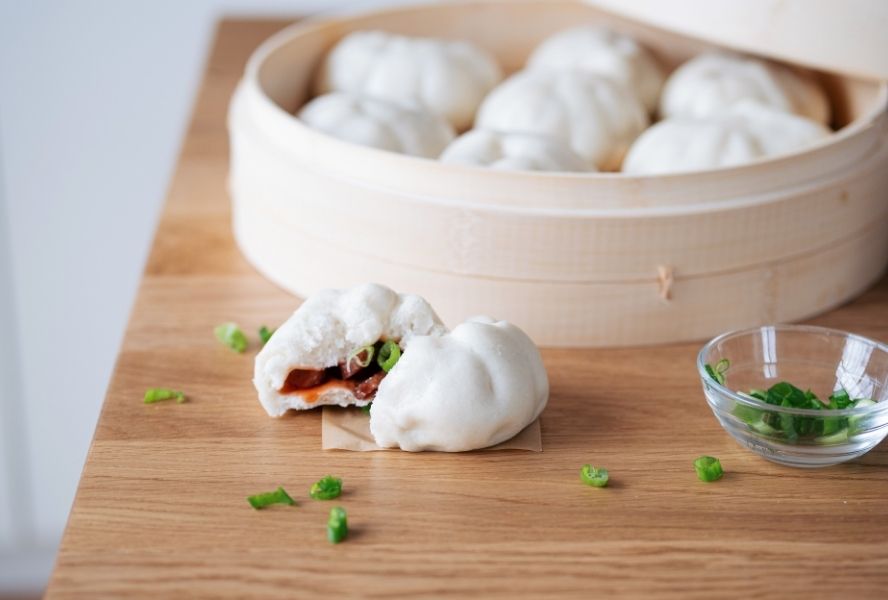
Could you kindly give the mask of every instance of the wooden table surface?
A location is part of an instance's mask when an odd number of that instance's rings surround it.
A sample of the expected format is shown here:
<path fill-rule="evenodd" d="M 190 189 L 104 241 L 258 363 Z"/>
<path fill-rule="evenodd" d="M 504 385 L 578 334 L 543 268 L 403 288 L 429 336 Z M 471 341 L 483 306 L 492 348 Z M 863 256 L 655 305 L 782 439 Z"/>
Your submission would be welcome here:
<path fill-rule="evenodd" d="M 213 325 L 232 319 L 252 334 L 262 324 L 277 325 L 299 302 L 255 273 L 236 250 L 230 230 L 225 119 L 228 101 L 249 52 L 283 22 L 225 21 L 220 27 L 66 531 L 48 591 L 49 597 L 438 597 L 532 598 L 610 596 L 683 598 L 748 597 L 888 597 L 888 453 L 883 444 L 858 462 L 807 472 L 771 464 L 741 448 L 723 432 L 706 406 L 693 363 L 699 343 L 636 349 L 543 351 L 551 382 L 551 399 L 542 419 L 544 453 L 509 451 L 458 454 L 321 451 L 319 411 L 269 419 L 259 405 L 250 382 L 255 345 L 243 356 L 221 347 L 212 336 Z M 888 340 L 888 279 L 860 299 L 813 322 Z M 325 540 L 325 520 L 331 504 L 307 499 L 309 484 L 327 472 L 343 477 L 351 531 L 348 542 L 333 546 Z M 299 506 L 252 511 L 244 497 L 282 485 L 298 498 Z M 697 481 L 691 462 L 702 453 L 720 456 L 728 474 L 713 485 Z M 613 482 L 607 489 L 592 489 L 578 482 L 578 467 L 587 462 L 608 466 Z M 187 403 L 142 404 L 144 389 L 155 386 L 182 388 L 192 399 Z"/>

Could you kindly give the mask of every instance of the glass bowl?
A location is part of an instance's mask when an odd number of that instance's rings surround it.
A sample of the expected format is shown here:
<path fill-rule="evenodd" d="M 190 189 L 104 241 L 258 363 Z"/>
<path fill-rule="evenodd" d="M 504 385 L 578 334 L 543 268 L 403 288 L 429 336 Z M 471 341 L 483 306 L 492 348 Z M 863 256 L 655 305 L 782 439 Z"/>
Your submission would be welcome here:
<path fill-rule="evenodd" d="M 888 346 L 850 333 L 819 327 L 796 325 L 773 325 L 721 334 L 705 345 L 698 354 L 697 367 L 708 404 L 724 429 L 742 445 L 771 461 L 797 467 L 825 467 L 859 457 L 881 442 L 888 432 Z M 812 393 L 825 402 L 833 395 L 832 408 L 818 409 L 811 397 L 802 392 Z M 782 382 L 787 382 L 801 389 L 795 391 L 784 385 L 772 387 Z M 715 378 L 707 369 L 707 365 L 716 371 Z M 867 398 L 873 403 L 854 401 Z M 754 396 L 763 396 L 767 402 Z"/>

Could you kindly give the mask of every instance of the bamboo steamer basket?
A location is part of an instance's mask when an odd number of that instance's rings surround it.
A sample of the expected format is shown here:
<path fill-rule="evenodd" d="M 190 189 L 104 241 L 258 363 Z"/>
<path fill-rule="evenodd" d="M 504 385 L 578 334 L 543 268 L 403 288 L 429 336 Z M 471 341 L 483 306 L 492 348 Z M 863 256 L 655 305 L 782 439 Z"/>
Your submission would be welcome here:
<path fill-rule="evenodd" d="M 622 346 L 699 339 L 729 329 L 807 317 L 844 303 L 877 280 L 888 263 L 888 91 L 884 82 L 869 78 L 820 73 L 830 94 L 839 132 L 801 152 L 732 168 L 661 176 L 511 172 L 444 164 L 346 143 L 303 126 L 293 115 L 308 98 L 311 81 L 324 53 L 349 31 L 380 28 L 401 34 L 468 39 L 494 52 L 507 71 L 519 70 L 531 50 L 550 33 L 582 23 L 601 23 L 632 35 L 650 47 L 668 69 L 711 46 L 707 43 L 646 25 L 576 1 L 475 2 L 403 8 L 299 24 L 272 36 L 252 57 L 230 107 L 231 161 L 230 186 L 236 240 L 247 259 L 268 278 L 301 297 L 321 289 L 375 281 L 425 296 L 451 326 L 474 314 L 484 313 L 520 324 L 539 344 L 557 346 Z"/>

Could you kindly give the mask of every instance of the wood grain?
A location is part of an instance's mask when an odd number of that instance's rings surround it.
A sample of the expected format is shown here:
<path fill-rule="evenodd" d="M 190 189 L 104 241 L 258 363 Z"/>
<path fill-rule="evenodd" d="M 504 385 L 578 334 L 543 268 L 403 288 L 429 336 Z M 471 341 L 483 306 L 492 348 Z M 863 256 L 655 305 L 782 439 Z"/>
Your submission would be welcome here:
<path fill-rule="evenodd" d="M 809 472 L 773 465 L 742 449 L 723 432 L 706 407 L 693 365 L 698 343 L 632 349 L 543 351 L 552 386 L 550 405 L 542 417 L 544 453 L 512 452 L 434 454 L 325 452 L 320 449 L 320 413 L 305 413 L 272 420 L 261 410 L 251 385 L 252 351 L 239 356 L 216 344 L 211 327 L 233 319 L 249 331 L 284 320 L 298 302 L 251 270 L 232 244 L 226 188 L 227 144 L 224 126 L 227 101 L 250 50 L 284 22 L 222 22 L 84 472 L 48 591 L 49 598 L 385 597 L 530 598 L 609 596 L 703 599 L 722 597 L 884 597 L 888 586 L 888 453 L 883 445 L 855 463 Z M 888 279 L 862 298 L 813 322 L 888 340 Z M 309 484 L 327 472 L 342 476 L 352 537 L 337 547 L 326 543 L 324 525 L 331 504 L 309 500 Z M 301 505 L 251 511 L 244 496 L 284 485 Z M 690 462 L 703 452 L 721 457 L 728 474 L 715 485 L 697 482 Z M 192 398 L 188 404 L 143 405 L 144 388 L 159 385 L 181 388 Z M 609 489 L 594 489 L 579 484 L 578 469 L 586 461 L 607 466 L 613 475 Z"/>

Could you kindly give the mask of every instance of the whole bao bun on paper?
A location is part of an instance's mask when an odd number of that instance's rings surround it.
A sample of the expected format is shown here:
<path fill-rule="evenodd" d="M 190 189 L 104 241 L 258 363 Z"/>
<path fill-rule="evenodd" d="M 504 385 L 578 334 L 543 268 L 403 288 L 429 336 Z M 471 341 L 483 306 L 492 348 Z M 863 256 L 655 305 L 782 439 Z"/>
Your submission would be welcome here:
<path fill-rule="evenodd" d="M 547 402 L 549 389 L 547 375 L 536 347 L 526 334 L 510 323 L 477 316 L 461 324 L 450 333 L 439 337 L 425 336 L 415 338 L 399 363 L 383 381 L 371 412 L 370 428 L 378 446 L 412 451 L 432 450 L 453 452 L 483 448 L 512 438 L 540 415 Z"/>

